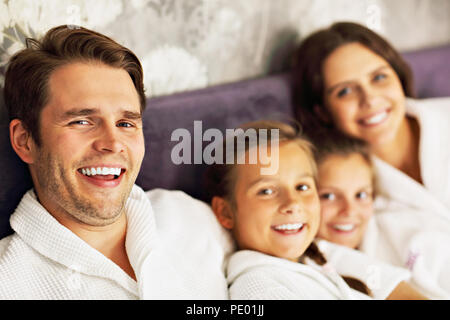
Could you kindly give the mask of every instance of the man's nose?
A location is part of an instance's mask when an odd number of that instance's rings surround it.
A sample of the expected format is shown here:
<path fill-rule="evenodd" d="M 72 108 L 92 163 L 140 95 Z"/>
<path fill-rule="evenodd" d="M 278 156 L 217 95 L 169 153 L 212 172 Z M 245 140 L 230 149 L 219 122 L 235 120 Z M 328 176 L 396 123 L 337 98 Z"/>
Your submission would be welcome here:
<path fill-rule="evenodd" d="M 124 145 L 120 138 L 119 128 L 114 125 L 103 125 L 99 130 L 98 135 L 95 140 L 94 145 L 94 149 L 100 152 L 120 153 L 120 152 L 124 151 Z"/>

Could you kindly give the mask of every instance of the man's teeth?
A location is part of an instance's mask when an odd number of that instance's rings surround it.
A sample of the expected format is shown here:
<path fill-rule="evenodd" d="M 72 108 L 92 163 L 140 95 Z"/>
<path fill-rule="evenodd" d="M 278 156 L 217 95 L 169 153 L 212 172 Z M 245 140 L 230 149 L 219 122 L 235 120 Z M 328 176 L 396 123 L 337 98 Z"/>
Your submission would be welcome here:
<path fill-rule="evenodd" d="M 333 225 L 333 229 L 334 228 L 340 231 L 350 231 L 354 229 L 355 227 L 355 225 L 353 224 L 339 224 L 337 225 Z"/>
<path fill-rule="evenodd" d="M 369 125 L 381 123 L 379 122 L 383 121 L 387 116 L 387 110 L 369 118 L 363 120 L 364 123 Z"/>
<path fill-rule="evenodd" d="M 99 175 L 114 175 L 119 176 L 121 172 L 121 168 L 100 167 L 99 167 L 95 168 L 85 168 L 81 169 L 81 173 L 88 176 Z"/>
<path fill-rule="evenodd" d="M 279 225 L 274 227 L 274 229 L 279 230 L 295 230 L 299 229 L 303 227 L 303 224 L 299 223 L 295 223 L 297 224 L 285 224 Z"/>

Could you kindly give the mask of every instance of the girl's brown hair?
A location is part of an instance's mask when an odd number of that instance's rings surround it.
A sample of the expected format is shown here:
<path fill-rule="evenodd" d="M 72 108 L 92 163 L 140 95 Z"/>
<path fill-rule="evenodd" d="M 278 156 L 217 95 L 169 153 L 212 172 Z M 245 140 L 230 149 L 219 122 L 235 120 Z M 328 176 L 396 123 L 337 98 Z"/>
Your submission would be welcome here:
<path fill-rule="evenodd" d="M 314 155 L 317 166 L 330 155 L 336 155 L 347 156 L 356 153 L 360 154 L 367 162 L 371 167 L 372 165 L 368 143 L 360 139 L 348 136 L 334 128 L 322 128 L 313 134 L 307 135 L 314 146 Z"/>
<path fill-rule="evenodd" d="M 314 178 L 316 178 L 317 170 L 312 148 L 312 144 L 304 137 L 300 134 L 300 129 L 279 121 L 261 120 L 259 121 L 249 122 L 242 125 L 237 129 L 241 129 L 240 134 L 236 134 L 224 139 L 222 147 L 224 151 L 223 154 L 223 163 L 215 163 L 209 166 L 205 172 L 205 189 L 207 192 L 207 200 L 209 201 L 216 196 L 229 200 L 230 203 L 234 204 L 235 168 L 238 156 L 248 151 L 251 146 L 250 140 L 245 137 L 245 144 L 243 150 L 239 150 L 238 140 L 244 136 L 246 130 L 251 129 L 258 131 L 263 130 L 267 130 L 267 141 L 271 141 L 275 139 L 272 135 L 272 130 L 278 130 L 278 143 L 295 141 L 302 148 L 310 162 L 311 167 L 313 171 Z M 231 164 L 226 164 L 226 157 L 227 147 L 233 148 L 233 152 L 234 158 Z M 256 143 L 259 147 L 263 135 L 257 134 L 257 139 Z"/>
<path fill-rule="evenodd" d="M 205 172 L 205 187 L 208 193 L 208 198 L 210 202 L 214 196 L 223 198 L 227 200 L 231 203 L 232 207 L 236 205 L 235 202 L 234 190 L 236 181 L 235 172 L 236 160 L 231 164 L 227 164 L 225 160 L 226 152 L 224 152 L 224 159 L 223 163 L 215 163 L 209 166 Z M 314 160 L 313 146 L 307 138 L 301 133 L 300 126 L 294 127 L 285 123 L 274 121 L 267 121 L 263 120 L 244 124 L 240 128 L 244 129 L 267 130 L 267 141 L 273 139 L 270 133 L 272 129 L 277 129 L 279 133 L 278 135 L 279 143 L 288 142 L 297 142 L 310 160 L 315 179 L 317 175 L 316 164 Z M 316 245 L 313 241 L 307 249 L 302 257 L 308 257 L 319 265 L 324 265 L 327 261 Z M 356 279 L 348 277 L 342 277 L 351 288 L 369 294 L 369 290 L 365 284 Z M 224 140 L 223 147 L 230 146 L 237 151 L 237 142 L 238 136 L 235 135 L 228 138 L 233 139 L 232 143 L 227 143 L 227 139 Z M 248 151 L 251 146 L 246 140 L 244 151 Z M 234 154 L 235 160 L 238 156 L 236 151 Z M 257 144 L 261 142 L 258 139 Z"/>
<path fill-rule="evenodd" d="M 73 62 L 102 63 L 112 67 L 124 69 L 130 75 L 139 97 L 142 112 L 145 107 L 145 98 L 142 67 L 136 55 L 128 49 L 122 46 L 111 39 L 97 32 L 80 27 L 63 25 L 50 29 L 41 40 L 27 39 L 27 47 L 14 55 L 9 61 L 5 77 L 4 97 L 10 120 L 17 118 L 21 120 L 38 146 L 41 142 L 40 135 L 40 115 L 43 108 L 49 101 L 49 91 L 48 82 L 53 71 L 62 66 Z"/>
<path fill-rule="evenodd" d="M 329 28 L 320 30 L 312 34 L 302 41 L 294 55 L 292 70 L 293 89 L 292 91 L 294 104 L 297 118 L 303 126 L 305 132 L 315 131 L 318 126 L 332 126 L 332 124 L 325 123 L 319 119 L 314 110 L 314 106 L 324 107 L 323 101 L 324 89 L 324 81 L 322 71 L 323 62 L 334 50 L 343 45 L 351 43 L 359 43 L 366 47 L 387 61 L 399 77 L 405 95 L 409 97 L 414 97 L 413 84 L 413 79 L 411 69 L 398 52 L 383 38 L 371 30 L 357 23 L 343 22 L 332 24 Z"/>

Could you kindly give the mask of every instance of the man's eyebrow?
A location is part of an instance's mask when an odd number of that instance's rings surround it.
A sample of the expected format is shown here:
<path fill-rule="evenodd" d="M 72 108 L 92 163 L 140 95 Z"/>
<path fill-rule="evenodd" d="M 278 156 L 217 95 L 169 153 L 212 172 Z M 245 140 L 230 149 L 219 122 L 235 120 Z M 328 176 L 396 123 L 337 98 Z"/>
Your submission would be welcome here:
<path fill-rule="evenodd" d="M 97 108 L 83 108 L 81 109 L 75 108 L 67 111 L 62 114 L 61 118 L 64 120 L 76 117 L 89 116 L 91 115 L 100 113 L 100 110 Z M 124 112 L 123 110 L 122 116 L 127 119 L 136 120 L 142 119 L 142 114 L 139 112 L 137 112 L 125 110 Z"/>
<path fill-rule="evenodd" d="M 142 114 L 140 112 L 128 111 L 124 111 L 123 114 L 124 118 L 126 118 L 132 120 L 137 120 L 142 119 Z"/>
<path fill-rule="evenodd" d="M 83 116 L 88 116 L 99 112 L 99 109 L 93 108 L 85 108 L 81 109 L 75 108 L 67 111 L 62 114 L 61 118 L 64 120 L 76 117 Z"/>

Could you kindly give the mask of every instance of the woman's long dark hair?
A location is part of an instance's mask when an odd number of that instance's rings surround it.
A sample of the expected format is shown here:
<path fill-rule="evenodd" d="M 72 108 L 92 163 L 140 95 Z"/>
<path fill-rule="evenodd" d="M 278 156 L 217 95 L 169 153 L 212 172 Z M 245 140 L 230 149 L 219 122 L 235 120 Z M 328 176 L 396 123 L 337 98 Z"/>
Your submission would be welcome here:
<path fill-rule="evenodd" d="M 224 151 L 224 160 L 222 164 L 216 163 L 209 166 L 206 171 L 204 176 L 205 188 L 208 192 L 208 197 L 209 201 L 216 196 L 223 198 L 229 201 L 233 207 L 235 205 L 234 188 L 235 184 L 234 169 L 236 161 L 232 162 L 235 164 L 227 164 L 225 160 L 226 155 Z M 298 143 L 300 147 L 304 150 L 311 162 L 313 173 L 316 177 L 317 172 L 316 165 L 314 160 L 313 147 L 311 143 L 302 135 L 299 128 L 295 128 L 287 124 L 275 121 L 256 121 L 240 126 L 244 129 L 253 129 L 257 130 L 264 129 L 269 133 L 271 129 L 279 129 L 278 138 L 280 142 L 289 142 L 294 141 Z M 316 245 L 313 241 L 303 254 L 319 265 L 324 265 L 327 261 Z M 363 282 L 353 278 L 343 276 L 344 281 L 352 288 L 369 295 L 369 290 Z M 227 141 L 224 141 L 223 146 L 224 150 L 229 145 L 237 150 L 236 136 L 230 136 L 235 141 L 231 144 L 227 144 Z M 246 140 L 245 146 L 245 150 L 248 150 L 249 146 Z M 273 139 L 269 134 L 267 140 Z"/>
<path fill-rule="evenodd" d="M 313 131 L 319 126 L 332 126 L 332 124 L 325 124 L 315 115 L 314 106 L 324 107 L 323 101 L 324 91 L 324 78 L 322 72 L 323 61 L 335 50 L 340 46 L 351 43 L 359 43 L 366 47 L 387 61 L 399 77 L 405 95 L 409 97 L 414 97 L 414 90 L 413 79 L 411 69 L 398 52 L 383 38 L 371 30 L 357 23 L 345 22 L 340 22 L 332 25 L 328 28 L 317 31 L 306 38 L 300 45 L 294 54 L 292 69 L 292 77 L 293 85 L 292 94 L 297 117 L 306 133 Z"/>

